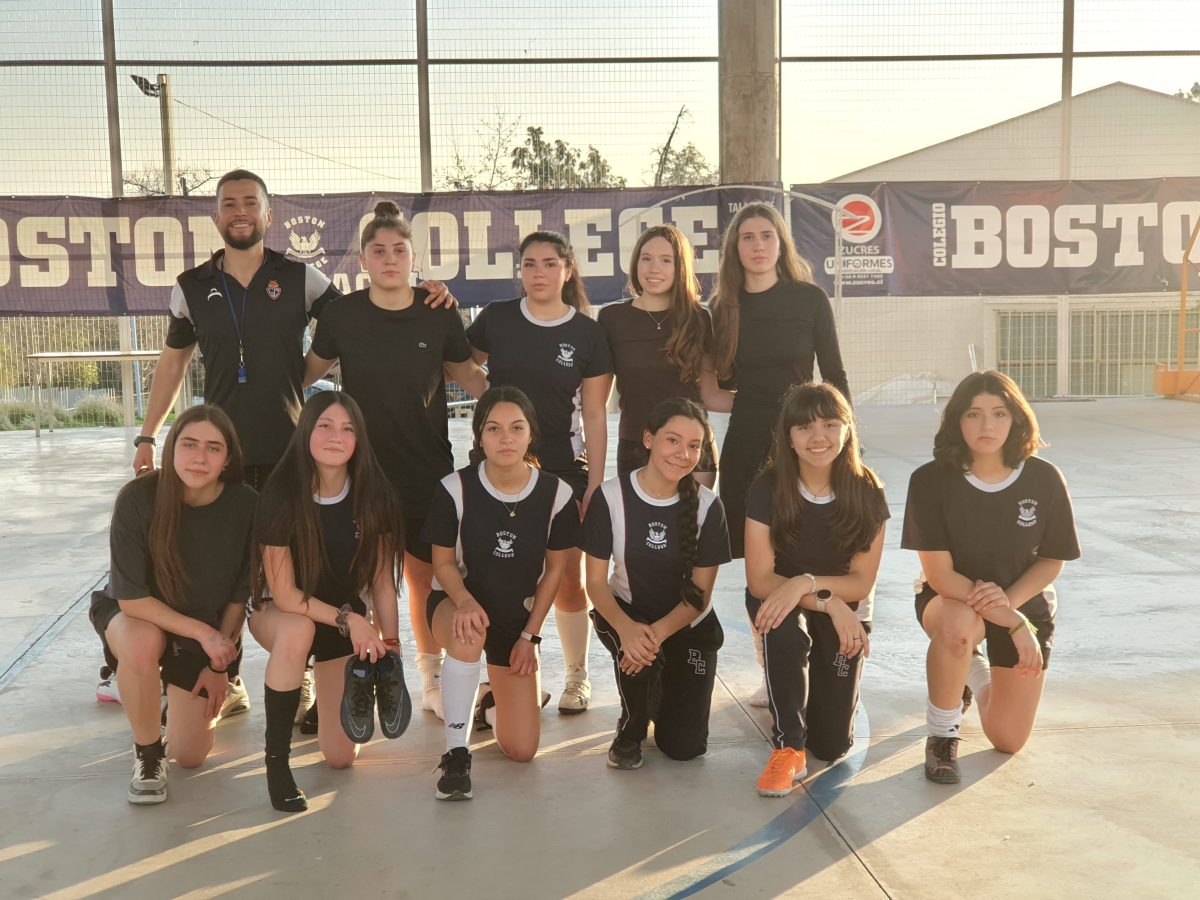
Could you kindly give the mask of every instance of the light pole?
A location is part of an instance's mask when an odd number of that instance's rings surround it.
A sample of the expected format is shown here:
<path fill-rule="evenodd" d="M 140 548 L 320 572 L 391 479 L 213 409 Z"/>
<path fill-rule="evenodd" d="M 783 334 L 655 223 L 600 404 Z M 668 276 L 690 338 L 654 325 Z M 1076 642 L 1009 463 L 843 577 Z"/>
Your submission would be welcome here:
<path fill-rule="evenodd" d="M 162 170 L 164 194 L 168 196 L 175 196 L 175 175 L 171 88 L 169 75 L 160 72 L 156 78 L 156 82 L 151 82 L 143 76 L 131 75 L 131 78 L 144 95 L 157 98 L 159 102 L 160 122 L 162 149 Z"/>

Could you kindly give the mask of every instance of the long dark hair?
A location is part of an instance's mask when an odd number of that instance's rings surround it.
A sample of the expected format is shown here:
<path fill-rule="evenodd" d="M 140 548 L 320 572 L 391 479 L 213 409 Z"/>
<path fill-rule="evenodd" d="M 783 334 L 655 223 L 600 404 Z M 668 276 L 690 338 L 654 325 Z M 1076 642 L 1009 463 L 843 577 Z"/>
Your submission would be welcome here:
<path fill-rule="evenodd" d="M 644 292 L 637 273 L 638 260 L 647 242 L 655 238 L 663 238 L 671 245 L 674 257 L 674 282 L 671 296 L 670 315 L 674 325 L 674 331 L 665 348 L 668 359 L 679 371 L 681 383 L 694 383 L 700 378 L 705 350 L 707 325 L 700 301 L 700 286 L 694 268 L 694 253 L 690 243 L 679 229 L 670 224 L 649 227 L 640 235 L 632 250 L 629 266 L 629 290 L 636 297 Z"/>
<path fill-rule="evenodd" d="M 962 433 L 961 417 L 969 409 L 974 398 L 984 393 L 1000 397 L 1012 417 L 1010 432 L 1002 448 L 1002 457 L 1006 467 L 1015 468 L 1045 444 L 1042 440 L 1036 416 L 1017 384 L 1008 376 L 994 369 L 967 375 L 955 389 L 943 412 L 940 426 L 934 440 L 933 456 L 939 463 L 959 472 L 967 470 L 973 458 Z"/>
<path fill-rule="evenodd" d="M 738 251 L 738 233 L 742 223 L 751 218 L 762 218 L 770 222 L 778 235 L 780 250 L 776 271 L 779 282 L 813 282 L 811 265 L 798 254 L 782 214 L 770 203 L 754 202 L 742 207 L 735 215 L 725 231 L 721 244 L 718 275 L 710 303 L 712 309 L 715 341 L 714 361 L 720 377 L 730 377 L 738 346 L 740 298 L 745 286 L 745 274 Z"/>
<path fill-rule="evenodd" d="M 220 432 L 227 448 L 227 462 L 218 479 L 225 484 L 237 484 L 243 480 L 243 462 L 242 453 L 233 423 L 224 411 L 210 404 L 201 404 L 189 408 L 176 418 L 164 443 L 162 469 L 141 475 L 137 480 L 151 480 L 154 484 L 154 499 L 147 540 L 158 598 L 174 609 L 182 609 L 190 586 L 183 565 L 179 544 L 179 532 L 184 503 L 185 486 L 174 467 L 175 446 L 184 429 L 198 422 L 209 422 Z"/>
<path fill-rule="evenodd" d="M 690 474 L 679 480 L 677 488 L 680 500 L 679 523 L 681 531 L 680 544 L 680 554 L 683 566 L 680 588 L 682 599 L 696 610 L 703 610 L 705 605 L 704 591 L 693 581 L 692 574 L 698 554 L 699 522 L 699 485 Z M 691 419 L 701 424 L 703 431 L 702 446 L 706 446 L 712 438 L 711 426 L 704 409 L 689 399 L 676 397 L 663 400 L 652 409 L 645 423 L 645 431 L 653 436 L 672 419 L 678 416 Z"/>
<path fill-rule="evenodd" d="M 540 439 L 540 434 L 536 412 L 532 402 L 524 392 L 511 385 L 490 387 L 477 401 L 472 421 L 473 444 L 469 454 L 469 462 L 476 466 L 486 459 L 482 445 L 483 428 L 491 412 L 498 403 L 505 402 L 512 403 L 520 409 L 529 427 L 530 443 L 524 458 L 530 465 L 539 466 L 539 461 L 533 449 Z"/>
<path fill-rule="evenodd" d="M 309 447 L 311 436 L 321 415 L 334 404 L 342 405 L 349 416 L 356 435 L 356 450 L 347 462 L 351 502 L 359 539 L 349 574 L 356 593 L 370 587 L 381 564 L 390 563 L 393 587 L 398 588 L 396 577 L 404 549 L 403 518 L 399 503 L 370 446 L 363 416 L 357 403 L 343 391 L 323 391 L 313 395 L 302 407 L 296 429 L 281 459 L 265 485 L 259 514 L 266 517 L 260 528 L 268 534 L 289 535 L 286 544 L 291 551 L 297 576 L 297 587 L 303 592 L 305 603 L 313 595 L 323 569 L 329 565 L 318 509 L 311 498 L 320 481 Z M 255 543 L 252 571 L 255 579 L 254 596 L 256 604 L 264 598 L 261 547 Z"/>
<path fill-rule="evenodd" d="M 527 248 L 534 243 L 545 243 L 553 246 L 558 256 L 571 271 L 571 276 L 563 286 L 562 299 L 568 305 L 585 314 L 589 314 L 590 306 L 585 287 L 572 246 L 563 234 L 550 230 L 539 230 L 530 233 L 519 244 L 518 260 L 522 259 Z"/>
<path fill-rule="evenodd" d="M 830 484 L 837 501 L 830 525 L 833 546 L 841 553 L 849 557 L 868 549 L 887 516 L 887 506 L 882 484 L 876 474 L 862 462 L 860 445 L 851 407 L 839 390 L 825 383 L 794 386 L 786 396 L 775 426 L 772 456 L 767 468 L 775 475 L 770 533 L 773 547 L 776 551 L 787 543 L 797 544 L 801 539 L 801 522 L 805 509 L 799 489 L 800 479 L 799 461 L 791 441 L 791 428 L 809 424 L 816 419 L 836 419 L 846 424 L 848 431 L 845 443 L 832 464 Z"/>

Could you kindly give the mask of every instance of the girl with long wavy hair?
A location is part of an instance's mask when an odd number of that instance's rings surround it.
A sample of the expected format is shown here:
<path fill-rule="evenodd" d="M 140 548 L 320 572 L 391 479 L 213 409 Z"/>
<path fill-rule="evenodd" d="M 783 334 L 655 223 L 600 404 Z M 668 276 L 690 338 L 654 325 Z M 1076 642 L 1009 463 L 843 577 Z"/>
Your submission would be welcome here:
<path fill-rule="evenodd" d="M 536 411 L 539 437 L 533 448 L 544 470 L 569 484 L 583 514 L 594 491 L 604 479 L 607 438 L 606 405 L 613 381 L 610 353 L 602 327 L 588 315 L 590 305 L 574 252 L 564 235 L 551 231 L 534 231 L 521 240 L 519 252 L 523 298 L 489 303 L 467 330 L 476 362 L 487 365 L 490 384 L 515 386 L 529 397 Z M 587 597 L 583 588 L 581 555 L 574 549 L 569 555 L 555 602 L 555 619 L 564 655 L 565 683 L 558 705 L 561 714 L 583 714 L 590 704 L 591 690 L 587 661 L 590 632 Z"/>
<path fill-rule="evenodd" d="M 837 760 L 851 748 L 863 661 L 869 652 L 873 596 L 889 511 L 881 483 L 873 471 L 862 463 L 859 442 L 850 405 L 837 389 L 827 384 L 800 385 L 787 394 L 775 426 L 771 461 L 747 493 L 745 526 L 746 608 L 756 631 L 762 636 L 769 706 L 772 717 L 772 754 L 756 786 L 760 796 L 786 796 L 806 773 L 806 752 L 826 761 Z"/>
<path fill-rule="evenodd" d="M 609 767 L 634 770 L 642 765 L 642 743 L 653 720 L 656 746 L 670 759 L 688 760 L 706 753 L 709 714 L 723 632 L 710 600 L 719 565 L 729 561 L 728 532 L 721 502 L 712 491 L 691 477 L 711 433 L 706 415 L 696 403 L 681 397 L 657 403 L 646 420 L 642 438 L 649 457 L 646 466 L 606 481 L 594 497 L 585 518 L 583 548 L 586 553 L 587 582 L 597 636 L 613 656 L 621 701 L 617 733 L 608 753 Z"/>
<path fill-rule="evenodd" d="M 250 592 L 250 545 L 257 494 L 243 483 L 242 453 L 231 420 L 215 405 L 191 406 L 174 421 L 163 447 L 163 466 L 129 482 L 116 497 L 110 532 L 110 581 L 103 591 L 93 593 L 89 619 L 102 639 L 107 665 L 116 671 L 123 707 L 133 732 L 135 759 L 128 797 L 132 804 L 157 804 L 167 799 L 168 762 L 160 731 L 161 683 L 167 683 L 167 745 L 182 768 L 200 767 L 214 745 L 214 729 L 231 679 L 236 678 L 241 659 L 241 638 L 246 600 Z"/>
<path fill-rule="evenodd" d="M 311 397 L 302 408 L 293 438 L 264 488 L 256 524 L 254 609 L 248 627 L 270 656 L 265 673 L 266 748 L 265 757 L 268 792 L 274 808 L 292 813 L 308 806 L 290 771 L 291 732 L 307 660 L 313 655 L 318 714 L 318 744 L 327 763 L 334 768 L 348 768 L 373 733 L 376 703 L 382 732 L 391 739 L 404 732 L 411 712 L 399 651 L 396 575 L 405 543 L 400 506 L 371 449 L 360 407 L 347 393 L 326 390 Z M 369 617 L 364 595 L 371 599 L 374 619 Z"/>

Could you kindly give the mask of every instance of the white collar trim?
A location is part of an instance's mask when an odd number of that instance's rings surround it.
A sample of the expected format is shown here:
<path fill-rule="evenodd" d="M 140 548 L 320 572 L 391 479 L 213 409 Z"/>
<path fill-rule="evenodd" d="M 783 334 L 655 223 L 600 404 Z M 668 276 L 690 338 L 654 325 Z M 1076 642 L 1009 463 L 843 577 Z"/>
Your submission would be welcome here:
<path fill-rule="evenodd" d="M 485 461 L 478 464 L 478 473 L 481 484 L 490 495 L 502 502 L 515 503 L 527 498 L 532 492 L 537 482 L 539 475 L 539 469 L 526 463 L 530 476 L 524 488 L 516 494 L 510 494 L 502 492 L 491 483 L 487 477 L 485 467 Z"/>
<path fill-rule="evenodd" d="M 996 483 L 988 483 L 981 480 L 972 473 L 968 471 L 963 474 L 967 482 L 977 489 L 985 492 L 992 493 L 1000 492 L 1013 484 L 1018 478 L 1023 470 L 1024 464 L 1023 460 L 1003 481 Z"/>
<path fill-rule="evenodd" d="M 520 309 L 525 318 L 532 323 L 541 327 L 554 327 L 565 323 L 569 321 L 574 317 L 576 310 L 568 304 L 566 313 L 562 316 L 553 320 L 542 320 L 535 317 L 529 309 L 526 296 L 520 299 Z"/>
<path fill-rule="evenodd" d="M 678 492 L 667 498 L 661 499 L 651 497 L 640 485 L 637 475 L 647 467 L 643 467 L 632 472 L 629 477 L 633 489 L 636 495 L 645 502 L 650 505 L 658 507 L 666 507 L 675 504 L 679 498 Z"/>
<path fill-rule="evenodd" d="M 320 505 L 335 505 L 346 499 L 350 492 L 351 486 L 351 479 L 347 477 L 343 488 L 335 497 L 322 497 L 316 491 L 312 495 L 313 501 Z"/>

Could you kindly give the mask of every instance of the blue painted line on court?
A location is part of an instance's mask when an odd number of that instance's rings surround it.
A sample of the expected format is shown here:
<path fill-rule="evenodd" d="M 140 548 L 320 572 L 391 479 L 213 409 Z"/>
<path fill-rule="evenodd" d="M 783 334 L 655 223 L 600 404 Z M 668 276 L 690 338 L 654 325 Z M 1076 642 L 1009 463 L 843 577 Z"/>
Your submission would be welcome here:
<path fill-rule="evenodd" d="M 675 900 L 692 896 L 766 856 L 789 840 L 822 815 L 824 810 L 834 803 L 862 768 L 870 743 L 869 718 L 861 702 L 855 716 L 855 746 L 845 758 L 816 777 L 806 790 L 799 789 L 787 809 L 734 847 L 713 857 L 690 873 L 640 895 L 638 900 Z"/>

